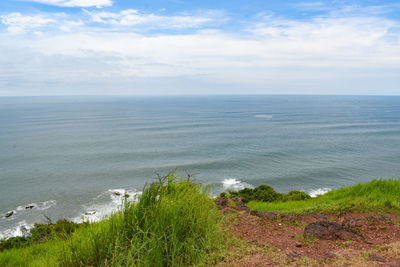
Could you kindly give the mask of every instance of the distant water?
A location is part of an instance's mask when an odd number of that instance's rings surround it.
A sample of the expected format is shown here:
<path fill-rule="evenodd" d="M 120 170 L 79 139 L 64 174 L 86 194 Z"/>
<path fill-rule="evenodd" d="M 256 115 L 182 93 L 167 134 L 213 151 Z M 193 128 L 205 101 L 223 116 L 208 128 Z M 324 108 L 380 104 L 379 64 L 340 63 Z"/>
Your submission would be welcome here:
<path fill-rule="evenodd" d="M 400 174 L 400 97 L 348 96 L 203 96 L 196 97 L 0 97 L 0 238 L 23 233 L 34 221 L 43 222 L 45 214 L 54 220 L 60 218 L 96 220 L 118 208 L 126 191 L 132 200 L 137 196 L 145 183 L 153 180 L 157 173 L 164 174 L 178 166 L 180 175 L 192 174 L 198 182 L 211 186 L 211 194 L 267 183 L 282 193 L 296 188 L 315 195 L 332 189 L 378 178 L 398 178 Z M 4 214 L 13 210 L 15 215 L 4 219 Z"/>

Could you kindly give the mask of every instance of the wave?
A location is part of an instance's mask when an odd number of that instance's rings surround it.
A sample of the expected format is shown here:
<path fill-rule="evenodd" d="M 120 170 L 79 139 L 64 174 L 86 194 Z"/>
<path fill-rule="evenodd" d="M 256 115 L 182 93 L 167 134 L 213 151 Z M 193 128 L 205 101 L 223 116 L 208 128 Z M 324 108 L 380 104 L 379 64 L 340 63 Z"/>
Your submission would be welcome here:
<path fill-rule="evenodd" d="M 48 200 L 50 201 L 46 201 L 37 203 L 32 203 L 21 206 L 18 206 L 16 210 L 19 211 L 24 211 L 36 209 L 41 211 L 46 210 L 56 205 L 58 201 L 54 200 Z"/>
<path fill-rule="evenodd" d="M 33 224 L 29 224 L 24 220 L 19 222 L 18 223 L 16 226 L 6 230 L 0 232 L 0 240 L 18 236 L 26 236 L 28 235 L 30 230 L 33 226 Z"/>
<path fill-rule="evenodd" d="M 253 186 L 245 182 L 243 182 L 234 178 L 227 178 L 223 180 L 222 183 L 224 190 L 230 190 L 228 189 L 236 190 L 240 190 L 246 188 L 253 188 Z"/>
<path fill-rule="evenodd" d="M 85 221 L 91 222 L 95 222 L 99 221 L 104 218 L 119 210 L 123 205 L 124 201 L 136 201 L 138 197 L 143 192 L 133 190 L 121 189 L 109 189 L 96 197 L 93 204 L 85 205 L 84 208 L 84 212 L 78 217 L 72 218 L 72 221 L 80 223 Z M 104 201 L 98 201 L 102 199 Z"/>
<path fill-rule="evenodd" d="M 319 196 L 317 195 L 322 195 L 332 190 L 331 188 L 320 188 L 312 190 L 309 193 L 309 195 L 313 198 Z"/>
<path fill-rule="evenodd" d="M 256 115 L 253 117 L 257 118 L 272 119 L 273 117 L 273 115 L 267 114 L 260 114 Z"/>

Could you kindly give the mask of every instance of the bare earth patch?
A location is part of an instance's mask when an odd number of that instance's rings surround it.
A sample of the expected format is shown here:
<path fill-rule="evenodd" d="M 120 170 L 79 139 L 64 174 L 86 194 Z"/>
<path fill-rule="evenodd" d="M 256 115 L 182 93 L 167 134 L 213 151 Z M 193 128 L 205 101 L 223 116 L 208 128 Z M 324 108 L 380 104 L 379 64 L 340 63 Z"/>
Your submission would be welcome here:
<path fill-rule="evenodd" d="M 227 221 L 226 226 L 238 240 L 238 244 L 232 245 L 231 251 L 219 266 L 370 266 L 400 266 L 400 219 L 399 215 L 370 213 L 362 214 L 352 213 L 336 215 L 324 214 L 299 215 L 293 214 L 270 214 L 253 212 L 249 213 L 242 209 L 236 209 L 234 205 L 218 207 L 225 215 Z M 322 221 L 336 225 L 349 235 L 343 235 L 324 241 L 314 237 L 305 237 L 304 230 L 310 223 Z M 350 238 L 348 240 L 340 237 Z"/>

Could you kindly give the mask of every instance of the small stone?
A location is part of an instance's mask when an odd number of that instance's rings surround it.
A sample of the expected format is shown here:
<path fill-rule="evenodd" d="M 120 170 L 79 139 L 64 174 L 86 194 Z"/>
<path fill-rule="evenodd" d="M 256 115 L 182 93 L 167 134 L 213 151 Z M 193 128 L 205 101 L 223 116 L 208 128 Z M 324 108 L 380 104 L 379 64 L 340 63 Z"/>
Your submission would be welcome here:
<path fill-rule="evenodd" d="M 385 258 L 382 257 L 378 255 L 371 253 L 373 254 L 370 254 L 368 258 L 370 261 L 385 262 L 386 262 Z"/>
<path fill-rule="evenodd" d="M 358 218 L 347 218 L 342 222 L 342 226 L 349 229 L 357 228 L 361 226 L 362 226 L 362 221 Z"/>
<path fill-rule="evenodd" d="M 298 247 L 302 247 L 302 244 L 300 243 L 296 243 L 295 246 Z"/>
<path fill-rule="evenodd" d="M 36 206 L 32 205 L 29 205 L 24 208 L 26 209 L 32 209 Z"/>

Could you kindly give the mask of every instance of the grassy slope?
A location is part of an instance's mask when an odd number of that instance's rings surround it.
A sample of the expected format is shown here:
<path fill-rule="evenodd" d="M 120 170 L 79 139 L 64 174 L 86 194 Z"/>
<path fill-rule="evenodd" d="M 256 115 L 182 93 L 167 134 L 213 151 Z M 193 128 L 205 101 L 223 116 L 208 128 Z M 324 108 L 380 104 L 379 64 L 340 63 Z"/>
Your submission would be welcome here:
<path fill-rule="evenodd" d="M 345 187 L 337 190 L 333 190 L 325 194 L 309 200 L 280 202 L 269 202 L 271 203 L 251 201 L 247 204 L 252 210 L 266 211 L 291 212 L 297 213 L 320 212 L 328 212 L 328 213 L 344 211 L 351 212 L 366 212 L 370 211 L 379 212 L 391 212 L 400 213 L 400 181 L 392 180 L 374 180 L 365 184 L 359 184 L 349 187 Z"/>
<path fill-rule="evenodd" d="M 26 247 L 6 250 L 0 253 L 0 266 L 188 266 L 197 265 L 206 261 L 208 255 L 212 254 L 220 248 L 223 242 L 224 236 L 221 226 L 221 217 L 212 200 L 197 186 L 190 182 L 185 181 L 177 182 L 172 174 L 164 179 L 145 187 L 142 195 L 137 203 L 127 203 L 123 209 L 104 220 L 77 229 L 70 235 L 53 235 L 52 239 L 40 244 L 33 243 Z"/>

